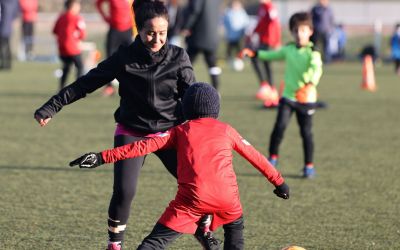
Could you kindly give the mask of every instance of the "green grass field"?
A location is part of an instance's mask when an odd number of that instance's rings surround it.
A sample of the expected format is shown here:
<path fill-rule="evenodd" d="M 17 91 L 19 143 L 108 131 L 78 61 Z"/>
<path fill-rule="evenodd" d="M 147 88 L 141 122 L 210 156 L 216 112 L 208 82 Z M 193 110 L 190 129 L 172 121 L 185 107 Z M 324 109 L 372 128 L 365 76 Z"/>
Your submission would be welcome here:
<path fill-rule="evenodd" d="M 289 245 L 297 245 L 310 249 L 400 249 L 400 185 L 398 180 L 400 163 L 400 80 L 393 74 L 392 65 L 382 65 L 376 69 L 378 92 L 372 93 L 360 90 L 361 72 L 361 63 L 340 63 L 326 66 L 319 88 L 320 100 L 328 102 L 328 108 L 318 110 L 314 118 L 315 158 L 317 177 L 311 181 L 299 178 L 302 165 L 301 142 L 296 121 L 292 119 L 281 148 L 281 158 L 279 167 L 291 188 L 290 200 L 279 199 L 272 193 L 273 187 L 248 163 L 237 155 L 234 160 L 244 209 L 246 249 L 278 250 Z M 33 112 L 57 91 L 57 81 L 52 74 L 59 64 L 16 63 L 12 72 L 0 72 L 0 112 L 1 116 L 0 181 L 0 249 L 104 249 L 107 238 L 107 210 L 112 188 L 112 165 L 107 165 L 94 170 L 71 169 L 68 165 L 69 161 L 87 151 L 98 151 L 112 146 L 114 125 L 113 113 L 118 104 L 118 97 L 105 98 L 97 91 L 85 99 L 64 108 L 44 129 L 33 120 Z M 221 120 L 230 123 L 260 151 L 266 154 L 270 134 L 277 110 L 266 110 L 253 98 L 258 86 L 252 70 L 248 66 L 241 74 L 224 67 L 221 90 L 222 100 Z M 134 201 L 126 235 L 126 249 L 134 249 L 148 233 L 176 191 L 176 184 L 155 156 L 150 154 L 142 171 L 137 195 Z M 200 249 L 193 236 L 185 235 L 175 242 L 169 249 Z M 203 64 L 200 60 L 195 66 L 198 80 L 208 81 Z M 277 80 L 282 79 L 283 65 L 275 62 L 274 67 Z M 223 239 L 223 231 L 219 229 L 216 236 Z"/>

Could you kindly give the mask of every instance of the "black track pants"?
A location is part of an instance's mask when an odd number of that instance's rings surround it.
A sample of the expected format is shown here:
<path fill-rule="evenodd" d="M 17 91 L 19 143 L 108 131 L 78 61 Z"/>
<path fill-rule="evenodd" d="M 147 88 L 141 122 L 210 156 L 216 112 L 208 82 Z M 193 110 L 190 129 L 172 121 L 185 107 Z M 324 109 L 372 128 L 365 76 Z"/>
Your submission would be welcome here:
<path fill-rule="evenodd" d="M 71 68 L 72 64 L 74 64 L 76 68 L 76 79 L 83 75 L 83 63 L 81 55 L 79 54 L 80 55 L 70 56 L 60 56 L 60 58 L 62 62 L 62 75 L 60 79 L 60 89 L 64 88 L 66 83 L 67 78 Z"/>
<path fill-rule="evenodd" d="M 269 151 L 270 155 L 279 155 L 279 146 L 283 138 L 285 131 L 290 120 L 291 116 L 294 111 L 296 114 L 297 122 L 299 126 L 303 144 L 304 156 L 304 164 L 313 163 L 313 156 L 314 146 L 312 130 L 312 117 L 315 111 L 313 108 L 288 100 L 284 98 L 280 100 L 276 121 L 272 133 L 270 137 L 270 142 Z"/>
<path fill-rule="evenodd" d="M 151 233 L 146 237 L 138 248 L 138 250 L 159 250 L 166 249 L 166 247 L 180 236 L 183 234 L 178 232 L 177 232 L 159 223 L 157 223 L 154 227 Z M 243 236 L 244 222 L 243 217 L 240 218 L 231 223 L 223 225 L 224 231 L 224 250 L 240 250 L 244 249 L 244 240 Z"/>

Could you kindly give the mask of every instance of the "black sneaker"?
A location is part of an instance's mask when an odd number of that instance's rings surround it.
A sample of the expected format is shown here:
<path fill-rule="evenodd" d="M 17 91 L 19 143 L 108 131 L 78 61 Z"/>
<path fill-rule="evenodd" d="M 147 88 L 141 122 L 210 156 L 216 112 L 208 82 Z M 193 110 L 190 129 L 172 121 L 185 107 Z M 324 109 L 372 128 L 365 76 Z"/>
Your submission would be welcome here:
<path fill-rule="evenodd" d="M 200 243 L 203 247 L 204 250 L 219 250 L 220 248 L 221 242 L 220 240 L 216 239 L 211 231 L 207 232 L 203 232 L 203 230 L 199 227 L 196 231 L 194 235 L 195 237 Z"/>

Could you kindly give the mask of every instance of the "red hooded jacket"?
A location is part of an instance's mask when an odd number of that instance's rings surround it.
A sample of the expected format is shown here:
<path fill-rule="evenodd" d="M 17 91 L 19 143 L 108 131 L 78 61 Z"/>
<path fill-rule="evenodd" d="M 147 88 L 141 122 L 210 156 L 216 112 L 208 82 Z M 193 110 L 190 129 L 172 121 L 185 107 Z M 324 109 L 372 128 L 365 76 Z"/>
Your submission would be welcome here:
<path fill-rule="evenodd" d="M 213 214 L 213 219 L 210 229 L 214 231 L 217 227 L 234 221 L 242 215 L 242 209 L 236 176 L 232 165 L 233 149 L 257 168 L 274 186 L 282 184 L 284 180 L 280 173 L 269 163 L 267 159 L 245 140 L 240 136 L 238 132 L 229 125 L 212 118 L 199 118 L 182 124 L 171 129 L 167 132 L 148 139 L 101 152 L 103 160 L 107 163 L 148 154 L 155 151 L 173 148 L 177 150 L 178 161 L 177 172 L 178 191 L 175 198 L 169 205 L 159 220 L 160 223 L 178 232 L 193 234 L 197 228 L 197 223 L 204 214 Z"/>
<path fill-rule="evenodd" d="M 86 36 L 86 26 L 84 20 L 80 15 L 76 15 L 70 12 L 71 11 L 67 11 L 59 16 L 53 29 L 53 32 L 57 37 L 58 46 L 59 50 L 59 54 L 62 56 L 73 56 L 77 55 L 81 53 L 80 44 L 81 40 L 83 40 Z"/>
<path fill-rule="evenodd" d="M 103 18 L 110 26 L 110 27 L 119 31 L 126 31 L 133 27 L 132 19 L 132 15 L 133 15 L 129 0 L 96 0 L 96 6 L 100 14 Z M 104 12 L 103 4 L 108 1 L 109 7 L 109 13 Z"/>
<path fill-rule="evenodd" d="M 255 33 L 259 34 L 261 43 L 269 46 L 273 48 L 280 46 L 281 42 L 281 29 L 279 20 L 278 15 L 278 11 L 274 5 L 270 2 L 266 3 L 260 5 L 258 12 L 258 23 L 254 31 Z"/>
<path fill-rule="evenodd" d="M 22 14 L 22 19 L 26 22 L 32 22 L 36 21 L 37 17 L 38 5 L 38 0 L 19 0 L 19 2 Z"/>

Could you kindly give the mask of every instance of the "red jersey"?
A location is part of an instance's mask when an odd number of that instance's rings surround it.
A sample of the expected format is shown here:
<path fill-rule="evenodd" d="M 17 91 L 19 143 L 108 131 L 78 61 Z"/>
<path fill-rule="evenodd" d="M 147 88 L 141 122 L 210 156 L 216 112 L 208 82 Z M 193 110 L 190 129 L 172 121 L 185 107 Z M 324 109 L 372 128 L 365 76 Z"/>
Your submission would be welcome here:
<path fill-rule="evenodd" d="M 258 23 L 254 31 L 255 33 L 259 34 L 260 38 L 260 42 L 274 48 L 280 46 L 281 42 L 281 29 L 279 20 L 278 15 L 278 11 L 274 5 L 270 2 L 266 3 L 260 5 L 257 16 L 258 16 Z"/>
<path fill-rule="evenodd" d="M 171 129 L 167 132 L 143 141 L 139 141 L 113 149 L 103 151 L 102 156 L 105 162 L 109 163 L 125 159 L 145 155 L 158 150 L 173 148 L 177 150 L 178 161 L 177 172 L 178 191 L 175 198 L 169 205 L 159 220 L 160 223 L 178 232 L 193 234 L 197 228 L 197 223 L 203 215 L 208 214 L 214 215 L 210 229 L 214 230 L 219 226 L 235 221 L 242 215 L 242 209 L 236 176 L 232 165 L 233 149 L 257 168 L 274 186 L 282 184 L 284 180 L 280 173 L 269 163 L 267 159 L 245 140 L 240 136 L 238 132 L 229 125 L 212 118 L 201 118 L 192 120 Z"/>
<path fill-rule="evenodd" d="M 62 56 L 73 56 L 77 55 L 81 53 L 80 44 L 81 40 L 85 39 L 86 33 L 86 26 L 83 18 L 79 15 L 72 14 L 71 12 L 67 11 L 60 15 L 56 22 L 56 23 L 53 29 L 53 32 L 57 37 L 58 46 L 59 50 L 59 54 Z"/>
<path fill-rule="evenodd" d="M 22 17 L 23 21 L 28 22 L 32 22 L 36 21 L 37 17 L 38 5 L 38 0 L 19 0 L 20 8 L 22 13 Z"/>
<path fill-rule="evenodd" d="M 99 12 L 103 18 L 110 26 L 110 27 L 119 31 L 126 31 L 133 27 L 132 18 L 132 11 L 129 0 L 96 0 L 96 6 Z M 104 2 L 108 2 L 109 6 L 109 13 L 104 12 L 103 6 Z"/>

